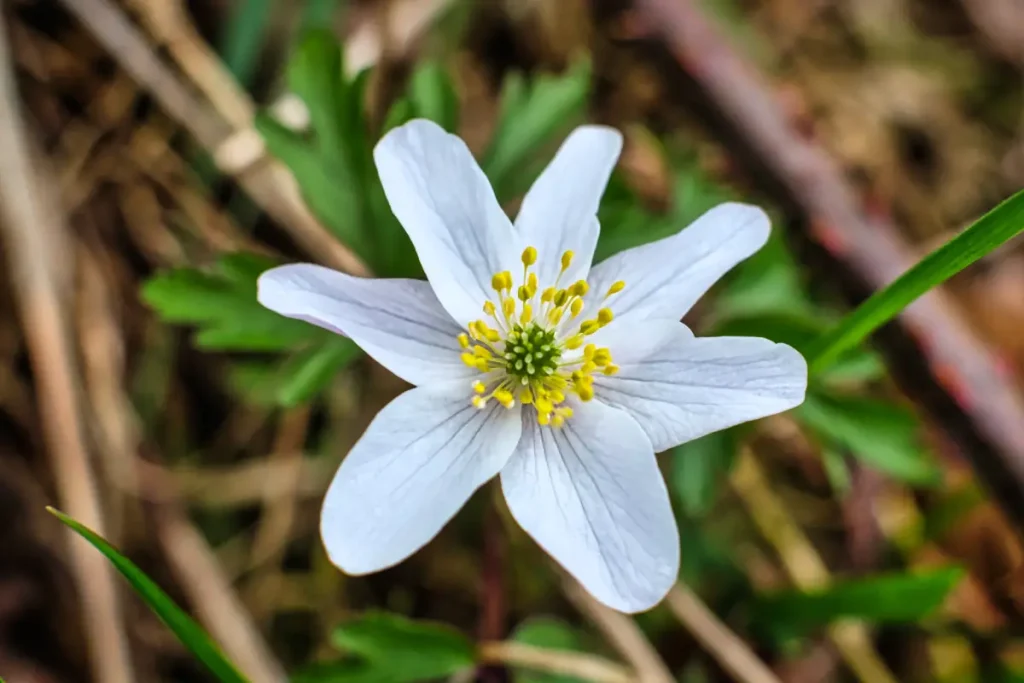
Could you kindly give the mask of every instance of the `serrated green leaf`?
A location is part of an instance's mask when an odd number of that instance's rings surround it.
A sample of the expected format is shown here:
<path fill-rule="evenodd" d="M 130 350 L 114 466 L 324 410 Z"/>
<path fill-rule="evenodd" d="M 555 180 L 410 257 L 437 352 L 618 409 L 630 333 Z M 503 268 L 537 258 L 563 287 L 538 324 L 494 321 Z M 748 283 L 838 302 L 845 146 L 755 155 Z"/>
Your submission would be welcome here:
<path fill-rule="evenodd" d="M 369 662 L 376 672 L 386 672 L 392 683 L 403 683 L 447 676 L 475 665 L 475 647 L 463 634 L 443 624 L 411 620 L 396 614 L 375 611 L 365 613 L 358 618 L 339 627 L 332 633 L 332 642 L 338 647 Z"/>
<path fill-rule="evenodd" d="M 292 407 L 311 399 L 323 390 L 336 375 L 362 354 L 361 350 L 351 339 L 340 337 L 333 337 L 320 346 L 293 357 L 282 370 L 276 394 L 278 404 L 285 407 Z"/>
<path fill-rule="evenodd" d="M 436 122 L 449 132 L 454 133 L 458 125 L 458 99 L 447 70 L 442 66 L 434 62 L 424 62 L 417 67 L 410 78 L 408 90 L 410 99 L 418 115 Z"/>
<path fill-rule="evenodd" d="M 941 474 L 935 463 L 921 446 L 918 439 L 919 424 L 912 414 L 900 406 L 867 398 L 811 391 L 797 411 L 798 417 L 829 446 L 848 451 L 855 457 L 871 467 L 909 484 L 927 486 L 938 483 Z"/>
<path fill-rule="evenodd" d="M 918 621 L 935 611 L 965 575 L 961 567 L 948 567 L 925 572 L 877 576 L 862 579 L 843 581 L 816 591 L 786 591 L 758 597 L 753 611 L 755 621 L 777 637 L 787 638 L 799 635 L 841 619 L 858 619 L 873 623 L 901 623 Z"/>
<path fill-rule="evenodd" d="M 817 340 L 806 352 L 811 373 L 820 372 L 846 350 L 859 344 L 878 328 L 893 318 L 920 296 L 950 278 L 1017 235 L 1024 229 L 1024 189 L 1010 197 L 951 240 L 931 253 L 885 288 L 875 293 L 841 321 L 837 326 Z"/>
<path fill-rule="evenodd" d="M 125 578 L 136 592 L 162 621 L 170 628 L 182 643 L 218 680 L 228 683 L 246 683 L 247 680 L 225 656 L 200 626 L 190 617 L 154 582 L 132 562 L 121 554 L 101 537 L 90 529 L 59 511 L 48 507 L 47 510 L 73 531 L 83 538 L 101 552 Z"/>
<path fill-rule="evenodd" d="M 670 480 L 673 491 L 679 499 L 683 513 L 691 517 L 701 517 L 710 510 L 718 495 L 725 475 L 729 470 L 734 460 L 737 446 L 734 431 L 724 430 L 700 438 L 671 449 L 671 471 Z"/>
<path fill-rule="evenodd" d="M 580 61 L 562 75 L 537 75 L 528 83 L 521 75 L 511 74 L 503 85 L 499 120 L 482 164 L 499 196 L 507 196 L 508 192 L 505 188 L 516 169 L 561 131 L 567 129 L 583 110 L 589 90 L 590 66 L 588 62 Z"/>
<path fill-rule="evenodd" d="M 513 641 L 543 648 L 566 651 L 582 651 L 579 633 L 566 622 L 550 617 L 535 617 L 524 621 L 518 625 L 511 635 Z M 531 671 L 517 668 L 514 672 L 515 683 L 586 683 L 577 677 Z"/>

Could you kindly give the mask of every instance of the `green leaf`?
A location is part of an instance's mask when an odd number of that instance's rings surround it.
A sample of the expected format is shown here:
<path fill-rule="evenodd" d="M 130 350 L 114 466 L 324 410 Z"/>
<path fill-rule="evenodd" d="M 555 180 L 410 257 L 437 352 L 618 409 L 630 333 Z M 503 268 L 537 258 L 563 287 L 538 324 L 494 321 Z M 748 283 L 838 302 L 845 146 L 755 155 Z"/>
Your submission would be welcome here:
<path fill-rule="evenodd" d="M 260 113 L 255 116 L 254 124 L 271 154 L 285 164 L 293 174 L 304 199 L 312 211 L 330 231 L 340 239 L 362 259 L 369 260 L 372 256 L 369 239 L 364 228 L 359 186 L 354 182 L 354 175 L 346 166 L 347 160 L 341 152 L 328 154 L 294 132 L 284 127 L 268 115 Z"/>
<path fill-rule="evenodd" d="M 565 622 L 551 617 L 535 617 L 520 623 L 511 635 L 513 641 L 543 648 L 566 651 L 582 651 L 579 633 Z M 516 668 L 515 673 L 515 683 L 586 683 L 577 677 L 537 672 Z"/>
<path fill-rule="evenodd" d="M 826 475 L 833 490 L 838 496 L 845 496 L 849 491 L 852 484 L 850 471 L 843 454 L 831 448 L 824 447 L 821 454 L 824 468 Z"/>
<path fill-rule="evenodd" d="M 475 647 L 463 634 L 442 624 L 410 620 L 399 615 L 383 612 L 367 612 L 355 620 L 338 627 L 332 634 L 332 642 L 340 648 L 369 662 L 375 672 L 388 674 L 386 680 L 395 683 L 445 677 L 475 665 Z"/>
<path fill-rule="evenodd" d="M 203 663 L 218 680 L 230 683 L 246 683 L 247 679 L 227 660 L 218 647 L 195 621 L 190 617 L 154 582 L 134 564 L 93 531 L 66 515 L 48 506 L 48 511 L 101 552 L 128 581 L 135 591 L 199 661 Z"/>
<path fill-rule="evenodd" d="M 797 409 L 799 418 L 830 447 L 846 450 L 866 464 L 908 484 L 926 486 L 937 484 L 941 474 L 935 463 L 918 443 L 918 422 L 910 412 L 900 406 L 867 398 L 811 391 L 807 395 L 805 402 Z"/>
<path fill-rule="evenodd" d="M 673 490 L 680 502 L 683 513 L 695 518 L 704 516 L 711 508 L 719 494 L 721 482 L 733 463 L 737 446 L 734 430 L 722 430 L 676 447 L 671 450 L 671 467 L 670 482 Z"/>
<path fill-rule="evenodd" d="M 449 132 L 455 133 L 458 125 L 458 99 L 450 77 L 446 69 L 438 63 L 427 62 L 418 66 L 411 76 L 409 86 L 409 97 L 418 115 L 436 122 Z"/>
<path fill-rule="evenodd" d="M 194 340 L 201 348 L 222 350 L 272 351 L 289 349 L 323 339 L 330 334 L 304 322 L 286 318 L 261 306 L 257 300 L 256 280 L 261 272 L 272 265 L 271 261 L 258 256 L 234 254 L 222 257 L 215 268 L 204 271 L 188 268 L 181 268 L 158 274 L 143 284 L 141 298 L 167 322 L 196 325 L 198 330 Z"/>
<path fill-rule="evenodd" d="M 391 104 L 385 117 L 382 129 L 382 135 L 406 123 L 416 117 L 417 113 L 416 107 L 410 99 L 406 97 L 399 97 Z"/>
<path fill-rule="evenodd" d="M 333 18 L 339 7 L 341 0 L 305 0 L 305 5 L 302 16 L 301 25 L 304 31 L 312 29 L 329 27 Z"/>
<path fill-rule="evenodd" d="M 538 75 L 529 81 L 521 74 L 515 73 L 507 77 L 503 86 L 498 124 L 482 163 L 483 167 L 500 197 L 511 194 L 505 187 L 519 167 L 560 132 L 568 128 L 582 113 L 589 89 L 590 79 L 590 64 L 581 60 L 562 75 Z"/>
<path fill-rule="evenodd" d="M 787 591 L 761 596 L 757 599 L 753 614 L 756 623 L 781 639 L 802 635 L 815 628 L 827 625 L 841 619 L 858 619 L 873 623 L 896 623 L 915 622 L 929 615 L 942 604 L 950 592 L 965 575 L 961 567 L 948 567 L 926 572 L 879 576 L 841 582 L 816 591 Z"/>
<path fill-rule="evenodd" d="M 274 2 L 270 0 L 243 0 L 236 5 L 226 26 L 220 51 L 226 66 L 238 82 L 244 86 L 249 84 L 259 60 L 262 49 L 264 34 L 272 18 Z"/>
<path fill-rule="evenodd" d="M 837 326 L 817 340 L 806 352 L 811 372 L 819 372 L 830 364 L 844 351 L 860 343 L 879 327 L 889 321 L 920 296 L 948 279 L 1017 235 L 1024 229 L 1024 189 L 1010 197 L 954 238 L 928 255 L 895 281 L 869 298 L 843 319 Z"/>
<path fill-rule="evenodd" d="M 333 337 L 320 346 L 295 356 L 288 361 L 282 373 L 276 393 L 277 403 L 285 407 L 293 407 L 311 399 L 322 391 L 337 374 L 362 354 L 361 349 L 350 339 L 342 337 Z"/>
<path fill-rule="evenodd" d="M 309 111 L 311 123 L 317 137 L 321 151 L 333 154 L 346 149 L 350 135 L 356 132 L 351 129 L 351 122 L 348 118 L 348 84 L 345 77 L 343 54 L 339 42 L 330 30 L 313 28 L 307 31 L 297 45 L 288 63 L 287 74 L 289 86 L 305 103 Z"/>

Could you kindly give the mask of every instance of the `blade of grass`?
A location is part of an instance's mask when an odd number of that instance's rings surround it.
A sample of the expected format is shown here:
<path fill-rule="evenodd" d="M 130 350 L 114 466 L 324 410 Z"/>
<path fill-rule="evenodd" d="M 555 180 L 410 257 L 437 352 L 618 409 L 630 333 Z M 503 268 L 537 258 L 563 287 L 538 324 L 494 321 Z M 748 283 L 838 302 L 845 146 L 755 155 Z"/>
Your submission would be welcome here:
<path fill-rule="evenodd" d="M 201 662 L 221 681 L 227 683 L 248 683 L 248 681 L 222 653 L 201 627 L 190 617 L 154 582 L 132 562 L 121 554 L 101 537 L 90 529 L 52 507 L 47 507 L 47 511 L 99 550 L 128 581 L 138 594 L 191 652 Z"/>
<path fill-rule="evenodd" d="M 827 367 L 845 351 L 861 342 L 878 328 L 893 318 L 920 296 L 950 278 L 1020 233 L 1024 228 L 1024 189 L 1001 203 L 957 236 L 925 257 L 917 264 L 885 288 L 877 292 L 839 322 L 837 326 L 808 346 L 805 352 L 811 373 L 819 372 Z"/>

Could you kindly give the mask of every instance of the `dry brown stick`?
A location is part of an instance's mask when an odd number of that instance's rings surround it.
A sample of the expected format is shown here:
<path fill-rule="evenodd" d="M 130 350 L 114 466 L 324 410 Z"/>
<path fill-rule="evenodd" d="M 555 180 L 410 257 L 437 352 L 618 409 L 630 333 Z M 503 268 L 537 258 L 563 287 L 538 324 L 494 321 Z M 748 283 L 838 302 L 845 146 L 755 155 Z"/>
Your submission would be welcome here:
<path fill-rule="evenodd" d="M 733 149 L 763 169 L 756 179 L 778 194 L 794 213 L 802 215 L 810 229 L 807 238 L 825 247 L 841 273 L 852 273 L 861 294 L 883 288 L 917 261 L 914 252 L 902 241 L 893 225 L 881 215 L 868 215 L 837 165 L 821 148 L 795 128 L 756 70 L 737 54 L 693 0 L 635 0 L 651 29 L 658 32 L 685 72 L 699 85 L 717 114 L 736 133 Z M 964 326 L 944 292 L 935 290 L 917 301 L 900 315 L 903 332 L 895 327 L 879 331 L 878 338 L 896 380 L 924 407 L 972 459 L 974 469 L 1020 528 L 1024 528 L 1024 402 L 1013 384 L 980 341 Z"/>
<path fill-rule="evenodd" d="M 771 489 L 757 459 L 749 448 L 742 448 L 730 476 L 730 484 L 746 507 L 751 518 L 761 533 L 775 549 L 788 575 L 796 586 L 806 590 L 827 586 L 832 580 L 828 569 L 810 541 L 789 514 L 784 504 Z M 848 666 L 863 683 L 897 683 L 898 679 L 891 673 L 874 648 L 867 630 L 861 623 L 847 622 L 833 625 L 829 629 L 829 635 Z"/>
<path fill-rule="evenodd" d="M 985 37 L 995 51 L 1002 57 L 1024 68 L 1024 4 L 1018 0 L 960 0 L 962 6 L 975 26 Z"/>
<path fill-rule="evenodd" d="M 483 642 L 479 647 L 479 655 L 482 662 L 510 666 L 517 666 L 547 673 L 574 677 L 597 683 L 634 683 L 638 680 L 630 671 L 620 664 L 595 655 L 541 648 L 521 643 L 505 641 Z"/>
<path fill-rule="evenodd" d="M 675 679 L 658 653 L 633 619 L 598 602 L 574 580 L 565 575 L 563 582 L 563 590 L 571 602 L 596 625 L 608 641 L 633 668 L 636 672 L 639 683 L 674 683 Z"/>
<path fill-rule="evenodd" d="M 40 180 L 41 169 L 35 167 L 19 105 L 13 66 L 7 40 L 7 28 L 0 12 L 0 201 L 6 250 L 37 388 L 38 409 L 62 505 L 72 516 L 102 533 L 104 526 L 96 479 L 90 465 L 77 400 L 79 393 L 66 313 L 67 269 L 63 260 L 70 256 L 53 199 L 42 194 L 52 183 Z M 95 681 L 127 683 L 134 681 L 113 573 L 103 557 L 80 538 L 70 537 L 70 549 L 73 574 L 83 605 Z"/>
<path fill-rule="evenodd" d="M 691 634 L 725 671 L 733 676 L 739 683 L 781 683 L 779 679 L 769 667 L 757 657 L 747 644 L 728 628 L 685 584 L 679 583 L 667 595 L 667 604 L 670 610 L 686 627 Z"/>
<path fill-rule="evenodd" d="M 224 650 L 238 665 L 253 683 L 285 683 L 287 679 L 283 668 L 270 651 L 223 572 L 205 539 L 174 503 L 160 506 L 156 510 L 157 535 L 172 570 L 185 590 L 201 621 Z"/>
<path fill-rule="evenodd" d="M 365 266 L 319 223 L 302 200 L 294 179 L 282 165 L 263 156 L 262 149 L 224 147 L 238 131 L 186 86 L 172 70 L 162 62 L 136 27 L 108 0 L 62 0 L 63 4 L 83 23 L 126 71 L 157 100 L 166 113 L 189 132 L 213 156 L 221 171 L 234 177 L 255 203 L 277 221 L 314 258 L 332 267 L 363 275 L 367 273 Z"/>

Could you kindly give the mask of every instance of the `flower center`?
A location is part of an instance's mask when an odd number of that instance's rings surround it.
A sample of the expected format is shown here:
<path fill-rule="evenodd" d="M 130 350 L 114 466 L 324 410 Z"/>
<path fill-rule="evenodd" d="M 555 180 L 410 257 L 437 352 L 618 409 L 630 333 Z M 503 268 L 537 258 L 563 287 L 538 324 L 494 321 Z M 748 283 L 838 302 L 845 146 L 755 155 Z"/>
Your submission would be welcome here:
<path fill-rule="evenodd" d="M 523 270 L 521 283 L 516 286 L 509 270 L 492 276 L 493 299 L 483 303 L 483 311 L 488 318 L 473 321 L 458 339 L 463 349 L 462 360 L 483 375 L 473 384 L 472 404 L 481 409 L 493 399 L 510 410 L 519 402 L 533 407 L 540 425 L 561 426 L 572 414 L 572 409 L 564 405 L 568 394 L 575 394 L 582 402 L 593 399 L 593 375 L 598 372 L 611 376 L 618 370 L 608 349 L 585 341 L 614 318 L 611 308 L 601 307 L 593 318 L 582 319 L 590 286 L 584 279 L 560 289 L 560 280 L 574 259 L 571 250 L 562 254 L 560 273 L 551 286 L 540 289 L 537 276 L 531 269 L 537 259 L 537 249 L 527 246 L 522 255 Z M 618 280 L 604 294 L 601 304 L 624 288 L 626 283 Z"/>

